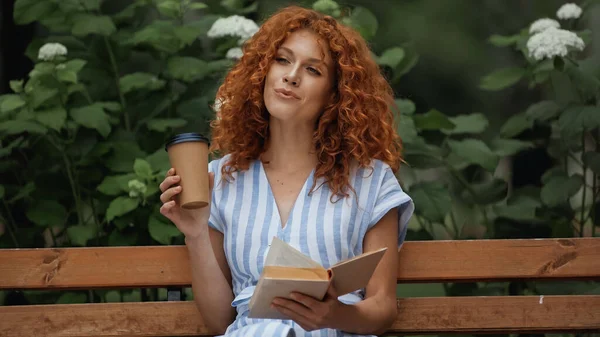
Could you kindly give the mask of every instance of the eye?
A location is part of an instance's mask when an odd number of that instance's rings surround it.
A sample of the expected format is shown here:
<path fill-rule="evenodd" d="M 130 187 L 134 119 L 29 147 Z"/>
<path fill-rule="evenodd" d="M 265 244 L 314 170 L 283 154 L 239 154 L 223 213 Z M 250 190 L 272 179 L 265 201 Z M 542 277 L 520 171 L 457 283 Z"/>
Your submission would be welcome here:
<path fill-rule="evenodd" d="M 286 59 L 282 57 L 278 57 L 274 59 L 277 60 L 275 61 L 282 64 L 286 64 L 290 62 Z"/>
<path fill-rule="evenodd" d="M 316 69 L 312 67 L 310 67 L 309 66 L 308 71 L 316 75 L 321 75 L 321 73 Z"/>

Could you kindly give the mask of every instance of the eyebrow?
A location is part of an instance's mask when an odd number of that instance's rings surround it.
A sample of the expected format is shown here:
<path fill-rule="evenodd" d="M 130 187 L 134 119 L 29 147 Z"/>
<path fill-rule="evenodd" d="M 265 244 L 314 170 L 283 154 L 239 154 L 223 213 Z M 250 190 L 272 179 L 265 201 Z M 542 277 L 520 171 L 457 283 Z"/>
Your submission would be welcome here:
<path fill-rule="evenodd" d="M 309 58 L 308 61 L 309 63 L 318 64 L 323 64 L 326 69 L 328 65 L 322 60 L 321 59 L 313 58 Z M 285 51 L 291 54 L 292 55 L 294 55 L 293 51 L 290 49 L 286 47 L 280 47 L 280 49 Z"/>

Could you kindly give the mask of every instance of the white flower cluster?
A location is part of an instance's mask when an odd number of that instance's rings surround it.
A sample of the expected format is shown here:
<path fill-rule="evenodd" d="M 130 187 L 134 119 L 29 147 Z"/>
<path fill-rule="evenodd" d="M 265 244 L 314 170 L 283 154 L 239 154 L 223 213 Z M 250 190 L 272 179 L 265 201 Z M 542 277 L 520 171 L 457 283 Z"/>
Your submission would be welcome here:
<path fill-rule="evenodd" d="M 581 51 L 585 48 L 585 44 L 581 38 L 573 32 L 564 29 L 560 29 L 560 23 L 553 19 L 545 18 L 534 21 L 530 26 L 529 31 L 532 35 L 527 42 L 527 48 L 530 56 L 539 61 L 546 58 L 550 59 L 557 56 L 564 57 L 568 54 L 570 50 L 577 50 Z M 560 7 L 556 14 L 559 19 L 572 19 L 579 18 L 582 13 L 582 9 L 574 3 L 568 3 Z"/>
<path fill-rule="evenodd" d="M 564 20 L 572 19 L 576 19 L 580 17 L 582 13 L 582 9 L 577 5 L 573 3 L 567 3 L 560 7 L 556 14 L 559 19 Z"/>
<path fill-rule="evenodd" d="M 67 48 L 63 45 L 59 43 L 46 43 L 39 49 L 38 54 L 38 59 L 45 61 L 50 61 L 54 60 L 57 56 L 67 56 Z"/>
<path fill-rule="evenodd" d="M 147 192 L 147 188 L 146 184 L 136 179 L 135 179 L 128 181 L 128 186 L 130 190 L 129 192 L 129 196 L 133 198 L 140 196 Z"/>
<path fill-rule="evenodd" d="M 228 36 L 236 37 L 240 37 L 239 43 L 241 44 L 255 34 L 260 29 L 255 22 L 242 16 L 236 15 L 231 16 L 217 19 L 213 24 L 207 34 L 210 38 L 216 38 Z"/>
<path fill-rule="evenodd" d="M 551 27 L 543 31 L 532 36 L 527 43 L 527 47 L 530 56 L 539 61 L 545 58 L 549 58 L 550 59 L 556 56 L 560 56 L 563 57 L 567 55 L 570 49 L 583 50 L 585 45 L 582 39 L 574 33 L 570 31 Z"/>
<path fill-rule="evenodd" d="M 237 47 L 236 47 L 228 50 L 226 54 L 226 58 L 236 60 L 240 59 L 243 55 L 243 52 L 241 48 Z"/>
<path fill-rule="evenodd" d="M 549 28 L 560 28 L 560 23 L 557 21 L 553 19 L 547 18 L 543 18 L 537 20 L 530 25 L 529 33 L 532 34 L 543 32 L 545 30 Z"/>

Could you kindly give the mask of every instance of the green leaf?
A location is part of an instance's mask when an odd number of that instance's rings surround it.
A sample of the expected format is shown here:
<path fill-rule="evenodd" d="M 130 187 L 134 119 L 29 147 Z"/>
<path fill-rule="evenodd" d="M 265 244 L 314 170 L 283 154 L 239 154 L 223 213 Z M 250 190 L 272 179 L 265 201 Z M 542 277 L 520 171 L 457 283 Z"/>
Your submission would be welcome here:
<path fill-rule="evenodd" d="M 97 102 L 96 104 L 100 105 L 103 109 L 113 112 L 117 112 L 122 110 L 121 104 L 116 102 Z"/>
<path fill-rule="evenodd" d="M 199 10 L 208 8 L 208 6 L 204 3 L 198 2 L 194 2 L 188 5 L 189 10 L 190 9 L 195 10 Z"/>
<path fill-rule="evenodd" d="M 113 230 L 110 235 L 108 241 L 108 246 L 132 246 L 136 245 L 138 237 L 138 233 L 134 232 L 125 234 L 122 233 L 118 230 Z"/>
<path fill-rule="evenodd" d="M 161 89 L 165 85 L 165 81 L 158 79 L 155 75 L 147 73 L 137 72 L 132 74 L 126 75 L 120 78 L 119 83 L 121 89 L 124 94 L 134 90 L 140 89 L 155 90 Z"/>
<path fill-rule="evenodd" d="M 163 0 L 158 2 L 156 6 L 158 10 L 161 14 L 175 19 L 180 17 L 182 13 L 181 10 L 181 6 L 180 1 L 174 0 Z"/>
<path fill-rule="evenodd" d="M 31 97 L 31 106 L 34 110 L 49 100 L 54 97 L 59 93 L 59 90 L 54 88 L 48 88 L 41 86 L 36 86 L 33 92 L 30 93 Z"/>
<path fill-rule="evenodd" d="M 67 228 L 67 234 L 72 244 L 78 246 L 86 246 L 88 240 L 95 238 L 97 235 L 97 231 L 94 223 L 86 225 L 80 225 L 72 226 Z"/>
<path fill-rule="evenodd" d="M 142 301 L 141 297 L 141 293 L 140 289 L 134 289 L 136 290 L 131 290 L 131 291 L 124 294 L 123 295 L 123 302 L 140 302 Z"/>
<path fill-rule="evenodd" d="M 526 74 L 526 70 L 522 68 L 516 67 L 509 67 L 507 68 L 502 68 L 494 71 L 483 78 L 480 84 L 480 88 L 484 90 L 493 91 L 500 90 L 508 87 L 518 82 Z"/>
<path fill-rule="evenodd" d="M 485 143 L 476 139 L 467 139 L 460 141 L 452 140 L 448 140 L 448 144 L 454 153 L 470 163 L 479 165 L 489 171 L 494 171 L 498 164 L 499 157 L 491 151 Z"/>
<path fill-rule="evenodd" d="M 167 66 L 168 73 L 174 78 L 187 82 L 193 82 L 197 80 L 201 79 L 206 75 L 207 67 L 207 63 L 204 61 L 197 58 L 191 57 L 173 57 L 169 59 Z"/>
<path fill-rule="evenodd" d="M 542 101 L 532 105 L 526 110 L 525 114 L 530 120 L 539 121 L 547 121 L 557 116 L 561 111 L 559 106 L 553 101 Z"/>
<path fill-rule="evenodd" d="M 131 198 L 127 196 L 120 196 L 115 199 L 110 203 L 106 212 L 106 220 L 111 221 L 115 218 L 121 216 L 134 210 L 138 207 L 139 203 L 139 199 L 135 198 Z"/>
<path fill-rule="evenodd" d="M 393 74 L 392 82 L 398 81 L 403 75 L 407 73 L 418 63 L 419 59 L 419 54 L 414 47 L 409 48 L 404 46 L 405 56 L 400 64 L 394 69 Z"/>
<path fill-rule="evenodd" d="M 160 132 L 166 132 L 167 129 L 178 128 L 186 125 L 187 121 L 183 119 L 176 118 L 174 119 L 152 119 L 147 122 L 147 126 L 149 130 L 152 130 Z"/>
<path fill-rule="evenodd" d="M 534 147 L 533 143 L 529 142 L 512 139 L 507 139 L 497 138 L 491 141 L 490 147 L 493 152 L 497 155 L 501 157 L 514 155 L 524 150 L 530 149 Z"/>
<path fill-rule="evenodd" d="M 119 291 L 115 290 L 110 290 L 112 291 L 108 291 L 105 295 L 105 299 L 106 303 L 116 303 L 121 302 L 121 296 Z M 109 241 L 110 243 L 110 239 L 109 237 Z M 112 238 L 112 233 L 111 236 Z"/>
<path fill-rule="evenodd" d="M 464 188 L 461 193 L 461 197 L 470 204 L 486 205 L 498 202 L 505 198 L 508 190 L 508 184 L 503 180 L 495 178 L 487 182 L 471 184 L 470 189 Z"/>
<path fill-rule="evenodd" d="M 152 154 L 146 157 L 146 161 L 150 164 L 151 167 L 155 169 L 166 173 L 167 170 L 171 167 L 168 155 L 166 151 L 161 147 L 156 151 Z"/>
<path fill-rule="evenodd" d="M 365 40 L 370 40 L 375 36 L 378 29 L 378 23 L 377 19 L 373 13 L 367 9 L 360 6 L 356 6 L 352 11 L 350 17 L 346 18 L 345 22 L 358 31 Z"/>
<path fill-rule="evenodd" d="M 78 79 L 78 73 L 84 66 L 88 62 L 80 59 L 75 59 L 67 62 L 61 65 L 57 66 L 57 77 L 60 81 L 68 83 L 77 83 Z"/>
<path fill-rule="evenodd" d="M 504 36 L 495 34 L 491 36 L 490 35 L 489 42 L 495 46 L 500 47 L 506 47 L 517 43 L 519 40 L 521 36 L 519 34 L 510 36 Z"/>
<path fill-rule="evenodd" d="M 405 159 L 409 166 L 420 169 L 435 168 L 443 166 L 444 162 L 441 158 L 442 152 L 440 148 L 434 145 L 428 144 L 425 142 L 423 138 L 416 137 L 415 141 L 411 142 L 404 150 Z"/>
<path fill-rule="evenodd" d="M 8 82 L 11 89 L 12 90 L 16 93 L 20 93 L 23 92 L 23 86 L 24 80 L 12 80 Z"/>
<path fill-rule="evenodd" d="M 17 201 L 32 195 L 30 194 L 36 190 L 36 186 L 34 182 L 28 182 L 25 186 L 20 188 L 18 193 L 9 200 L 8 203 L 11 204 Z"/>
<path fill-rule="evenodd" d="M 148 229 L 151 236 L 154 240 L 162 244 L 167 245 L 171 244 L 172 238 L 179 236 L 183 234 L 173 225 L 165 223 L 158 219 L 154 216 L 151 216 L 148 223 Z"/>
<path fill-rule="evenodd" d="M 584 164 L 588 166 L 594 173 L 599 174 L 600 174 L 600 153 L 596 152 L 587 152 L 583 154 L 583 160 Z"/>
<path fill-rule="evenodd" d="M 128 182 L 131 180 L 136 178 L 136 175 L 132 173 L 127 174 L 114 176 L 108 176 L 104 178 L 102 182 L 98 185 L 97 190 L 106 195 L 115 196 L 123 193 L 128 191 Z"/>
<path fill-rule="evenodd" d="M 125 141 L 121 142 L 117 142 L 112 145 L 113 154 L 109 156 L 105 162 L 106 166 L 107 167 L 116 172 L 131 172 L 134 162 L 134 158 L 144 158 L 147 154 L 143 151 L 142 151 L 137 143 L 132 141 Z"/>
<path fill-rule="evenodd" d="M 45 126 L 53 129 L 59 132 L 63 128 L 66 122 L 67 116 L 67 111 L 61 107 L 54 107 L 49 109 L 38 111 L 35 114 L 35 119 L 41 124 Z"/>
<path fill-rule="evenodd" d="M 534 124 L 533 120 L 528 118 L 528 116 L 524 113 L 520 113 L 510 117 L 504 124 L 501 128 L 500 135 L 504 138 L 511 138 L 518 135 L 524 131 L 532 128 Z"/>
<path fill-rule="evenodd" d="M 142 8 L 146 6 L 147 4 L 146 2 L 138 1 L 132 3 L 126 7 L 120 12 L 115 15 L 114 18 L 115 21 L 119 22 L 131 19 L 134 17 L 138 8 Z"/>
<path fill-rule="evenodd" d="M 560 204 L 565 202 L 579 191 L 583 184 L 583 177 L 579 175 L 573 175 L 569 177 L 564 173 L 559 175 L 555 174 L 549 178 L 542 188 L 540 196 L 543 203 L 551 207 L 560 205 Z"/>
<path fill-rule="evenodd" d="M 431 130 L 450 129 L 454 129 L 455 125 L 448 117 L 436 109 L 433 109 L 424 114 L 414 115 L 413 119 L 418 130 Z"/>
<path fill-rule="evenodd" d="M 174 27 L 173 32 L 174 36 L 179 40 L 179 49 L 190 44 L 197 40 L 199 37 L 207 32 L 207 29 L 202 21 L 194 21 L 183 25 Z"/>
<path fill-rule="evenodd" d="M 562 136 L 566 138 L 571 138 L 576 134 L 585 130 L 589 130 L 600 127 L 600 106 L 573 106 L 564 111 L 560 116 L 557 124 Z"/>
<path fill-rule="evenodd" d="M 44 134 L 48 131 L 45 127 L 35 122 L 20 120 L 8 120 L 10 121 L 0 122 L 0 132 L 4 133 L 9 135 L 18 134 L 25 132 L 41 134 Z"/>
<path fill-rule="evenodd" d="M 87 298 L 86 294 L 82 293 L 66 292 L 68 293 L 64 293 L 57 299 L 56 304 L 78 304 L 87 303 Z"/>
<path fill-rule="evenodd" d="M 455 128 L 448 130 L 442 130 L 443 133 L 448 134 L 473 134 L 482 133 L 487 127 L 489 123 L 487 119 L 483 114 L 479 113 L 474 113 L 472 114 L 455 116 L 448 118 L 450 122 L 455 125 Z"/>
<path fill-rule="evenodd" d="M 0 198 L 2 198 L 3 199 L 5 195 L 5 189 L 3 185 L 0 185 Z"/>
<path fill-rule="evenodd" d="M 26 214 L 27 218 L 34 223 L 39 226 L 45 227 L 54 226 L 62 226 L 65 222 L 67 218 L 68 213 L 64 206 L 54 200 L 38 200 L 35 204 L 31 206 L 27 209 Z"/>
<path fill-rule="evenodd" d="M 15 110 L 25 105 L 26 104 L 25 100 L 22 99 L 20 95 L 14 94 L 8 94 L 0 97 L 1 101 L 0 106 L 0 112 L 3 113 L 7 113 Z"/>
<path fill-rule="evenodd" d="M 152 177 L 152 169 L 150 165 L 146 160 L 138 158 L 136 158 L 134 164 L 133 168 L 138 177 L 149 179 Z"/>
<path fill-rule="evenodd" d="M 401 63 L 404 58 L 406 54 L 403 48 L 397 47 L 386 49 L 378 59 L 378 64 L 388 66 L 394 69 Z"/>
<path fill-rule="evenodd" d="M 109 16 L 101 16 L 90 14 L 85 13 L 81 13 L 74 16 L 73 21 L 72 34 L 78 37 L 83 37 L 92 34 L 96 34 L 104 36 L 108 36 L 116 32 L 116 27 Z"/>
<path fill-rule="evenodd" d="M 29 140 L 24 138 L 25 137 L 21 136 L 13 140 L 7 145 L 1 145 L 2 143 L 0 140 L 0 158 L 3 157 L 7 156 L 11 154 L 13 149 L 18 148 L 27 148 L 29 145 Z"/>
<path fill-rule="evenodd" d="M 13 16 L 15 23 L 21 25 L 25 25 L 33 22 L 40 19 L 54 11 L 56 7 L 54 3 L 50 1 L 30 0 L 16 0 L 14 4 Z"/>
<path fill-rule="evenodd" d="M 400 113 L 400 114 L 407 115 L 411 115 L 416 111 L 416 107 L 414 103 L 411 100 L 407 99 L 396 99 L 395 102 L 396 106 Z"/>
<path fill-rule="evenodd" d="M 74 121 L 83 126 L 88 128 L 95 129 L 105 138 L 110 134 L 111 130 L 111 126 L 109 120 L 109 116 L 105 112 L 101 105 L 97 104 L 92 104 L 84 107 L 71 109 L 70 114 Z"/>
<path fill-rule="evenodd" d="M 29 72 L 29 77 L 34 78 L 39 77 L 43 75 L 52 75 L 55 69 L 56 69 L 56 65 L 54 63 L 48 62 L 42 62 L 35 64 L 34 68 Z M 28 85 L 35 83 L 37 84 L 37 82 L 30 82 L 32 83 L 28 83 Z"/>
<path fill-rule="evenodd" d="M 411 143 L 416 140 L 418 136 L 418 132 L 411 116 L 405 115 L 400 117 L 397 124 L 398 124 L 397 130 L 399 135 L 404 143 Z"/>
<path fill-rule="evenodd" d="M 445 216 L 451 209 L 451 197 L 447 190 L 441 183 L 433 182 L 424 182 L 412 187 L 410 191 L 412 197 L 415 203 L 419 205 L 418 212 L 422 214 L 427 219 L 434 222 L 443 222 Z"/>
<path fill-rule="evenodd" d="M 517 221 L 532 221 L 536 220 L 536 209 L 542 206 L 542 204 L 539 199 L 524 195 L 517 195 L 508 199 L 506 205 L 500 205 L 493 208 L 497 216 Z"/>

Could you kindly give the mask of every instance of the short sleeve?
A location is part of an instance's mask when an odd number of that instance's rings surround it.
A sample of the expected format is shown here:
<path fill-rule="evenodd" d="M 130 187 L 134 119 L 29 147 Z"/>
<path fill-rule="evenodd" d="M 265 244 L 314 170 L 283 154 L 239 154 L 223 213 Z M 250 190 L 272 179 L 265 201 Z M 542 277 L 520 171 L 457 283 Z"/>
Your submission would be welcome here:
<path fill-rule="evenodd" d="M 225 227 L 219 212 L 219 197 L 221 194 L 220 189 L 213 187 L 211 198 L 211 204 L 210 215 L 208 223 L 209 227 L 210 227 L 224 234 Z M 219 160 L 214 160 L 209 163 L 208 167 L 208 171 L 214 174 L 215 187 L 220 179 L 221 174 L 219 166 Z"/>
<path fill-rule="evenodd" d="M 408 223 L 414 212 L 414 201 L 402 189 L 397 179 L 393 173 L 390 167 L 386 165 L 383 169 L 383 178 L 379 179 L 376 199 L 374 204 L 368 229 L 372 228 L 383 216 L 393 208 L 398 207 L 398 247 L 401 247 L 405 239 L 408 227 Z"/>

